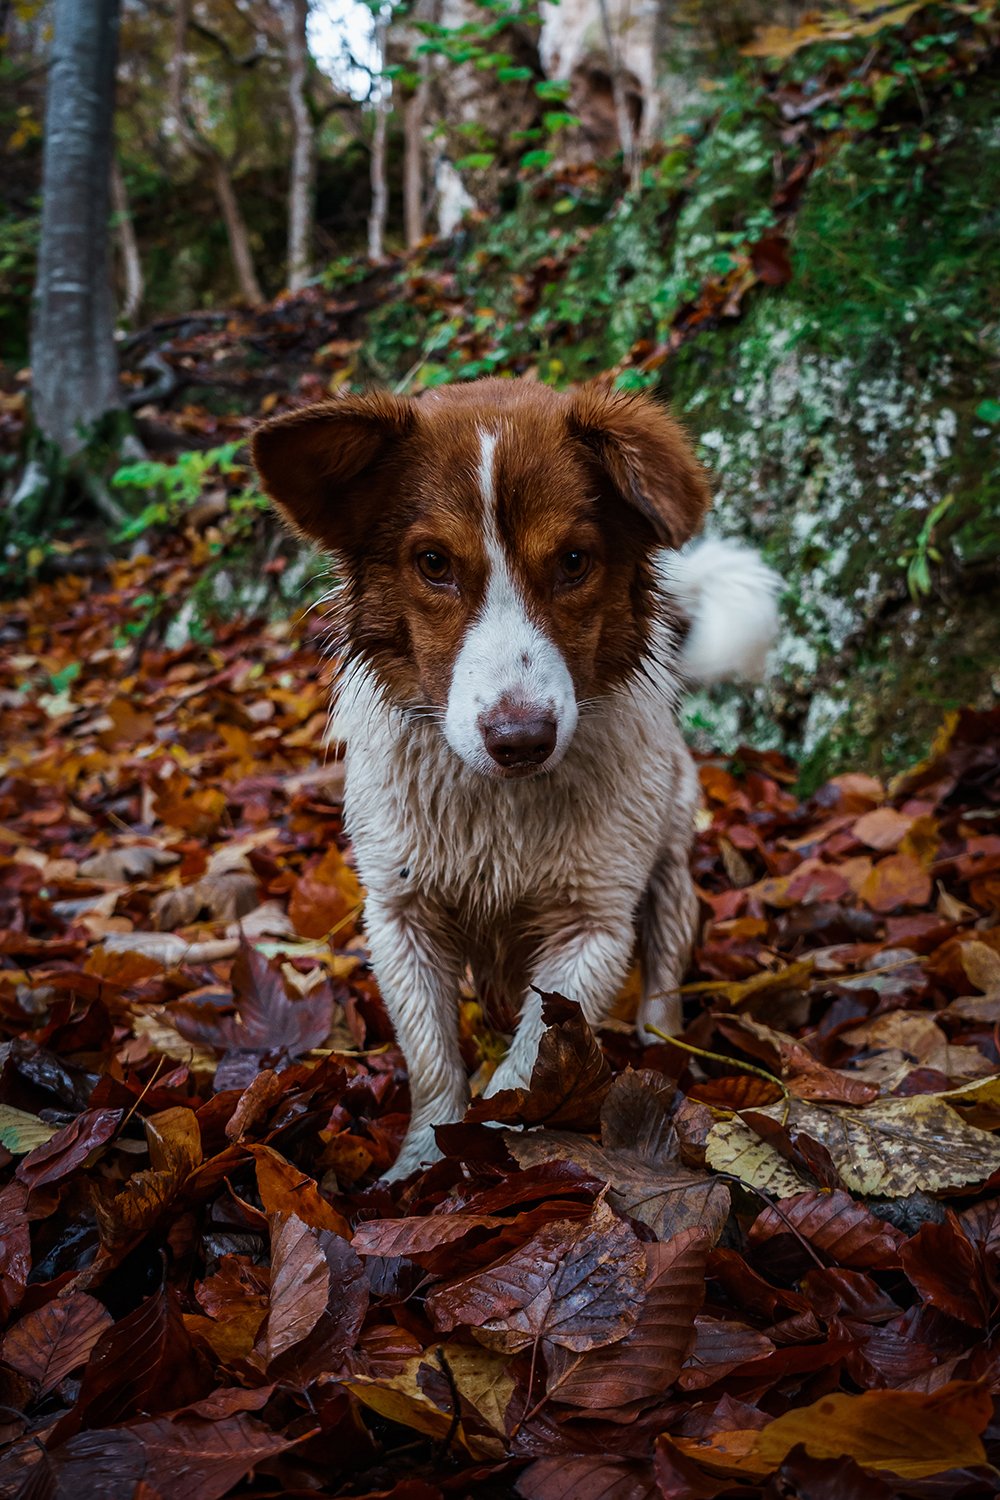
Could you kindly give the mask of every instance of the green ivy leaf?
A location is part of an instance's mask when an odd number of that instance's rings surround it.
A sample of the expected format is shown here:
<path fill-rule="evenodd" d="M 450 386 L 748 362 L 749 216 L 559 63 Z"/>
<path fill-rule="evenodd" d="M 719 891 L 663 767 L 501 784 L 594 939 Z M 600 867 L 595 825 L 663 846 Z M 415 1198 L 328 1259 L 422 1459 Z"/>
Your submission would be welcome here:
<path fill-rule="evenodd" d="M 571 91 L 571 86 L 568 81 L 554 80 L 545 80 L 535 84 L 535 93 L 541 99 L 545 100 L 564 101 L 569 98 Z"/>
<path fill-rule="evenodd" d="M 537 168 L 542 169 L 548 166 L 554 159 L 554 153 L 546 149 L 535 149 L 527 152 L 520 158 L 520 166 L 527 169 Z"/>
<path fill-rule="evenodd" d="M 548 131 L 553 132 L 566 128 L 579 125 L 580 121 L 578 116 L 572 113 L 564 111 L 548 111 L 543 116 L 543 125 Z"/>
<path fill-rule="evenodd" d="M 454 165 L 461 170 L 484 170 L 490 167 L 495 160 L 495 154 L 487 152 L 474 152 L 466 155 L 458 159 Z"/>

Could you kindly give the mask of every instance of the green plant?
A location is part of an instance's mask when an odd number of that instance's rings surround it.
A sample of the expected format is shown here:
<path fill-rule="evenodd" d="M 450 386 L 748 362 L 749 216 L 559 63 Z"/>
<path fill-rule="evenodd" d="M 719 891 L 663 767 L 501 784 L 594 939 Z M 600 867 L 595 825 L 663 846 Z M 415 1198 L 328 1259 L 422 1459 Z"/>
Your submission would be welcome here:
<path fill-rule="evenodd" d="M 934 543 L 935 528 L 954 503 L 955 495 L 951 491 L 935 504 L 925 518 L 912 548 L 907 550 L 898 560 L 900 565 L 905 567 L 908 590 L 912 599 L 917 601 L 930 595 L 932 585 L 930 563 L 940 564 L 943 559 L 940 551 Z"/>
<path fill-rule="evenodd" d="M 209 479 L 244 480 L 229 501 L 229 512 L 244 523 L 247 517 L 267 508 L 266 498 L 259 491 L 245 463 L 236 459 L 244 445 L 237 440 L 209 450 L 181 453 L 173 463 L 144 461 L 120 467 L 113 476 L 112 485 L 117 489 L 155 495 L 113 538 L 117 543 L 133 540 L 155 526 L 175 524 L 183 520 L 184 514 L 201 496 Z"/>

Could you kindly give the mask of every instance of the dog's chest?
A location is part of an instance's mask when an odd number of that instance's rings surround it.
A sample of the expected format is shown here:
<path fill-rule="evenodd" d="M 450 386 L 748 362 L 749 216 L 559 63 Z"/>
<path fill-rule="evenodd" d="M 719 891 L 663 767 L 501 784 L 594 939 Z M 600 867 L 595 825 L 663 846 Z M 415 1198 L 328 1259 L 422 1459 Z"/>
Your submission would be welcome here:
<path fill-rule="evenodd" d="M 637 900 L 676 815 L 690 820 L 690 810 L 676 807 L 678 782 L 686 755 L 668 715 L 659 713 L 653 734 L 640 721 L 609 723 L 580 732 L 568 758 L 553 774 L 523 781 L 493 781 L 466 771 L 444 743 L 436 724 L 402 726 L 377 715 L 352 735 L 347 758 L 347 816 L 362 879 L 380 899 L 404 903 L 418 897 L 449 907 L 471 930 L 521 907 L 605 900 L 610 886 L 625 904 Z"/>

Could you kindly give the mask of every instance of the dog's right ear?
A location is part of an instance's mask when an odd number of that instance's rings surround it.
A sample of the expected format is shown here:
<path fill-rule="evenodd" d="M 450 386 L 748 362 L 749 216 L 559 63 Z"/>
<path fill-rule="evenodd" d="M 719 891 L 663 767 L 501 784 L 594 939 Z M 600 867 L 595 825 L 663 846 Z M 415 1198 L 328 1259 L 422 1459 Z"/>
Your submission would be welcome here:
<path fill-rule="evenodd" d="M 362 540 L 373 512 L 384 500 L 392 462 L 417 424 L 413 402 L 382 391 L 327 400 L 286 414 L 264 424 L 252 435 L 251 454 L 264 490 L 296 530 L 332 551 L 349 551 Z"/>

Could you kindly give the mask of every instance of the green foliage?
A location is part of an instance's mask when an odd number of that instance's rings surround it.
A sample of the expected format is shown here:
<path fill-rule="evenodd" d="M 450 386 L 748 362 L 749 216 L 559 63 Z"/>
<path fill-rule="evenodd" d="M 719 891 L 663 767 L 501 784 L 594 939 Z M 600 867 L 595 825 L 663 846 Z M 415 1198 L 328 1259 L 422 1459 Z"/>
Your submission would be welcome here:
<path fill-rule="evenodd" d="M 180 454 L 174 462 L 144 461 L 120 467 L 113 476 L 112 486 L 123 491 L 155 496 L 119 532 L 114 540 L 121 542 L 133 540 L 154 527 L 183 523 L 185 512 L 201 498 L 209 480 L 234 480 L 239 482 L 229 501 L 229 509 L 238 529 L 252 520 L 254 513 L 267 510 L 268 502 L 258 489 L 246 463 L 236 460 L 244 445 L 240 442 L 231 442 L 206 451 L 193 451 Z"/>

